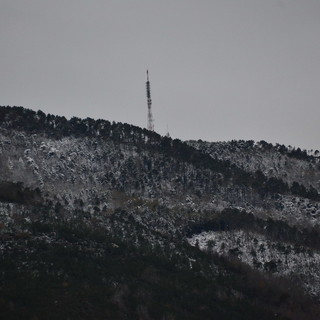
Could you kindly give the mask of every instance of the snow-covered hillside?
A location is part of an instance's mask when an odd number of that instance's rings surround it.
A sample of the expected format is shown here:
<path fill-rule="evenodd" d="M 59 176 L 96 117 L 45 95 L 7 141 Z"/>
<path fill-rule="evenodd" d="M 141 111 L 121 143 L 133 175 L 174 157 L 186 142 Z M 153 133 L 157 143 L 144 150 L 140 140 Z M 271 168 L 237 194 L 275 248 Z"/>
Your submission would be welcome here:
<path fill-rule="evenodd" d="M 98 120 L 59 117 L 21 108 L 0 107 L 0 305 L 9 315 L 13 305 L 17 305 L 17 315 L 11 319 L 20 319 L 25 309 L 21 299 L 13 302 L 11 293 L 18 287 L 24 288 L 24 300 L 30 296 L 26 283 L 35 283 L 32 293 L 33 308 L 44 313 L 48 310 L 62 318 L 64 306 L 70 306 L 71 310 L 82 310 L 76 317 L 104 319 L 106 311 L 110 319 L 204 319 L 210 319 L 216 314 L 222 319 L 256 319 L 258 314 L 263 319 L 295 319 L 312 318 L 320 296 L 320 229 L 319 160 L 317 156 L 265 144 L 239 141 L 230 143 L 182 142 L 131 125 Z M 41 302 L 38 293 L 47 298 Z M 295 290 L 287 284 L 295 282 Z M 278 282 L 280 276 L 288 282 Z M 51 305 L 52 295 L 57 302 Z M 91 307 L 85 308 L 82 299 Z M 89 309 L 92 314 L 84 316 Z"/>
<path fill-rule="evenodd" d="M 281 241 L 273 241 L 261 234 L 240 230 L 233 231 L 203 232 L 188 239 L 189 243 L 194 246 L 198 246 L 201 250 L 218 253 L 219 255 L 230 256 L 243 262 L 259 270 L 273 273 L 274 275 L 288 277 L 297 281 L 302 282 L 306 290 L 316 297 L 320 297 L 320 252 L 312 250 L 310 248 L 302 246 L 297 243 L 295 245 Z"/>
<path fill-rule="evenodd" d="M 216 159 L 225 160 L 248 172 L 255 172 L 259 170 L 267 176 L 272 177 L 281 178 L 290 185 L 294 182 L 302 183 L 307 189 L 311 186 L 320 191 L 320 154 L 318 150 L 307 151 L 290 147 L 286 147 L 278 144 L 274 146 L 264 141 L 257 142 L 251 141 L 210 142 L 198 141 L 188 141 L 189 144 Z"/>

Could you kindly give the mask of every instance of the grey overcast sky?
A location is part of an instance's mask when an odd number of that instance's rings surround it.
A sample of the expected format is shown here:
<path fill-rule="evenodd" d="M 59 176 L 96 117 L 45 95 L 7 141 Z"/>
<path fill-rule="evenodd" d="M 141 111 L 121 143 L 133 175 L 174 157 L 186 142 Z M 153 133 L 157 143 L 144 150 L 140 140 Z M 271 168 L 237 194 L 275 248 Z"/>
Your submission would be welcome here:
<path fill-rule="evenodd" d="M 149 69 L 156 131 L 165 135 L 167 126 L 172 138 L 222 141 L 234 139 L 261 140 L 309 149 L 320 149 L 320 0 L 0 0 L 0 105 L 17 105 L 58 115 L 99 118 L 130 123 L 145 128 L 147 124 L 147 107 L 145 93 L 146 69 Z"/>

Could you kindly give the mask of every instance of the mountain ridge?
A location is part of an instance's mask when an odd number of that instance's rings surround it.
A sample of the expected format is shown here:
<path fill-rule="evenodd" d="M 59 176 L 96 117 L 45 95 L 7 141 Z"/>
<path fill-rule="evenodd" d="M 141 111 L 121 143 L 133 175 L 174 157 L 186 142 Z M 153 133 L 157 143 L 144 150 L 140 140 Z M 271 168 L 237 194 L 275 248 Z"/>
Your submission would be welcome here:
<path fill-rule="evenodd" d="M 210 319 L 215 312 L 222 319 L 255 319 L 265 313 L 266 319 L 316 319 L 320 289 L 318 267 L 320 206 L 318 189 L 319 163 L 317 156 L 260 143 L 245 142 L 215 143 L 174 140 L 135 126 L 101 120 L 58 117 L 18 107 L 0 107 L 0 223 L 2 274 L 0 290 L 3 310 L 9 315 L 14 303 L 13 319 L 18 319 L 25 307 L 31 317 L 43 318 L 46 310 L 57 312 L 51 319 L 65 317 L 127 319 Z M 40 299 L 35 290 L 29 299 L 26 294 L 19 300 L 13 285 L 28 289 L 23 277 L 32 281 L 45 298 L 41 306 L 37 305 Z M 292 168 L 288 171 L 282 161 L 275 161 L 280 153 Z M 299 167 L 309 167 L 309 175 L 299 173 Z M 307 261 L 304 265 L 294 264 L 295 259 Z M 266 170 L 271 162 L 275 171 Z M 83 300 L 89 308 L 80 305 Z M 89 300 L 92 295 L 98 301 Z M 31 305 L 26 307 L 25 301 L 29 301 Z"/>

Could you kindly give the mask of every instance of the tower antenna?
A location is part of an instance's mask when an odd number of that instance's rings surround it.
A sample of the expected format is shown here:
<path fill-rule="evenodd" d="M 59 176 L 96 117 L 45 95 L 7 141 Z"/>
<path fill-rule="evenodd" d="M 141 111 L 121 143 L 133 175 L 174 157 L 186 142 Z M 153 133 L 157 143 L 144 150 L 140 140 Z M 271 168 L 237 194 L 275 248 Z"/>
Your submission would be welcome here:
<path fill-rule="evenodd" d="M 148 114 L 148 124 L 147 129 L 151 131 L 154 131 L 154 122 L 152 114 L 152 110 L 151 108 L 152 106 L 151 91 L 150 87 L 149 74 L 147 69 L 147 74 L 146 91 L 147 98 Z"/>

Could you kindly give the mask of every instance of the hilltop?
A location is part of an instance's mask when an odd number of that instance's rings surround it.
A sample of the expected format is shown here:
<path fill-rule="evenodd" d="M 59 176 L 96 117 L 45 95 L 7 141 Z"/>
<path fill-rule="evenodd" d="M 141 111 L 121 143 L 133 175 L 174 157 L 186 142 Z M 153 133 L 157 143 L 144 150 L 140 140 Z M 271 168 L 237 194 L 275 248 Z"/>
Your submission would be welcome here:
<path fill-rule="evenodd" d="M 0 272 L 0 308 L 7 319 L 20 319 L 24 314 L 26 319 L 59 319 L 63 318 L 102 319 L 229 319 L 316 319 L 320 294 L 320 254 L 319 226 L 320 206 L 319 183 L 320 171 L 319 154 L 268 143 L 248 141 L 212 142 L 175 140 L 132 125 L 92 119 L 66 118 L 18 107 L 0 107 Z"/>

